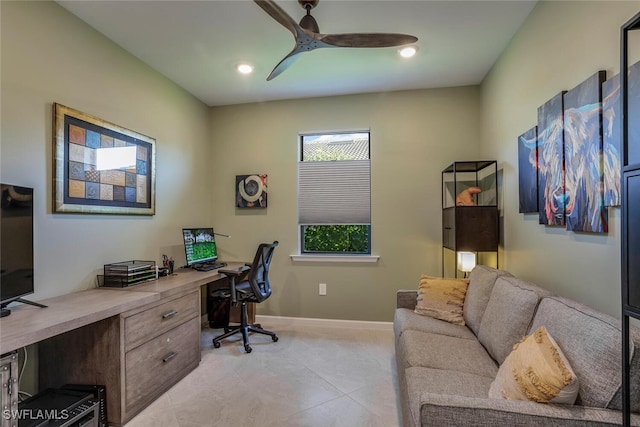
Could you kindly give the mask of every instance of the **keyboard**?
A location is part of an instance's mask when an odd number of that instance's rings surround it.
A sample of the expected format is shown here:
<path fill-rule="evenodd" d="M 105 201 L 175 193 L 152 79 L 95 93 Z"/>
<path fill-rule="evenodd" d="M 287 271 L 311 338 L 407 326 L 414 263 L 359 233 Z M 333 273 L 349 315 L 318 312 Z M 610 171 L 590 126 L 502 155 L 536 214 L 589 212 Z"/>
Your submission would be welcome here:
<path fill-rule="evenodd" d="M 223 262 L 219 263 L 211 263 L 197 264 L 192 267 L 194 270 L 201 271 L 209 271 L 227 266 L 227 264 Z"/>

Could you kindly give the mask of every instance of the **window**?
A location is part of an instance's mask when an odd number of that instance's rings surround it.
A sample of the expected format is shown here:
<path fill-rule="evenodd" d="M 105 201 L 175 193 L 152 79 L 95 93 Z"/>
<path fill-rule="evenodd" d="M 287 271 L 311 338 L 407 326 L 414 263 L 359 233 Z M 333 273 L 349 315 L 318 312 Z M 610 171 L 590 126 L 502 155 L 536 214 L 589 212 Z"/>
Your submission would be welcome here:
<path fill-rule="evenodd" d="M 298 185 L 300 245 L 300 254 L 371 254 L 370 225 L 371 221 L 370 158 L 369 131 L 300 135 L 300 155 Z"/>

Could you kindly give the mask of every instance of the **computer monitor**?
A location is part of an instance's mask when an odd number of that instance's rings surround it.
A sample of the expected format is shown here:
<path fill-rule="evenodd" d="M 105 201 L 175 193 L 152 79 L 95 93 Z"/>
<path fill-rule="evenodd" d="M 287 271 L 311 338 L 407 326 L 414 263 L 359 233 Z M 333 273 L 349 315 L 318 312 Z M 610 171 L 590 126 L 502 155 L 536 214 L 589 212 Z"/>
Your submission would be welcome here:
<path fill-rule="evenodd" d="M 34 234 L 33 211 L 33 188 L 0 183 L 0 316 L 4 317 L 11 312 L 6 307 L 14 301 L 25 302 L 21 297 L 34 293 L 34 256 L 33 247 Z"/>
<path fill-rule="evenodd" d="M 182 230 L 186 257 L 186 262 L 188 266 L 192 266 L 205 263 L 213 263 L 218 259 L 217 248 L 213 228 L 186 228 Z"/>

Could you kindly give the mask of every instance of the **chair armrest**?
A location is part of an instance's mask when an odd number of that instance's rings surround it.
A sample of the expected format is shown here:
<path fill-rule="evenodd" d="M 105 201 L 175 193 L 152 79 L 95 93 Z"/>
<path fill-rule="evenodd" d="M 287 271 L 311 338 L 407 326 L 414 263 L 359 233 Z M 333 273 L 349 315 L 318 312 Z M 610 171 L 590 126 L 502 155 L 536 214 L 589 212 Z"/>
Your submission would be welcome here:
<path fill-rule="evenodd" d="M 396 296 L 397 294 L 397 304 L 396 308 L 405 308 L 413 310 L 415 307 L 417 299 L 417 290 L 398 290 Z"/>
<path fill-rule="evenodd" d="M 451 425 L 475 425 L 479 426 L 514 425 L 538 425 L 563 427 L 570 426 L 591 426 L 620 425 L 622 421 L 622 411 L 573 405 L 540 404 L 535 402 L 513 401 L 497 399 L 464 397 L 455 395 L 443 395 L 424 392 L 419 395 L 420 403 L 420 414 L 412 413 L 412 418 L 418 416 L 423 420 L 428 420 L 428 425 L 446 426 Z M 636 426 L 640 425 L 640 414 L 631 414 L 631 425 Z M 426 425 L 418 420 L 417 425 Z"/>
<path fill-rule="evenodd" d="M 231 290 L 231 302 L 234 307 L 237 303 L 236 279 L 246 274 L 245 273 L 251 269 L 246 266 L 236 267 L 238 268 L 228 269 L 219 269 L 218 272 L 222 273 L 229 277 L 230 286 Z"/>

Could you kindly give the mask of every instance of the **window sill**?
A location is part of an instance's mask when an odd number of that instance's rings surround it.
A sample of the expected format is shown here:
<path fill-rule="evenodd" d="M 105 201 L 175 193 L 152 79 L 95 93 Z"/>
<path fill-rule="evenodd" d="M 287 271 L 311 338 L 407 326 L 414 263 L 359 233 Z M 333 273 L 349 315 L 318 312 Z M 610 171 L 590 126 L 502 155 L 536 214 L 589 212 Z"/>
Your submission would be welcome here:
<path fill-rule="evenodd" d="M 380 257 L 376 255 L 331 255 L 325 254 L 321 255 L 303 254 L 305 255 L 293 254 L 290 256 L 293 262 L 324 262 L 331 263 L 329 262 L 342 263 L 374 263 L 378 261 Z"/>

